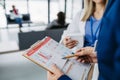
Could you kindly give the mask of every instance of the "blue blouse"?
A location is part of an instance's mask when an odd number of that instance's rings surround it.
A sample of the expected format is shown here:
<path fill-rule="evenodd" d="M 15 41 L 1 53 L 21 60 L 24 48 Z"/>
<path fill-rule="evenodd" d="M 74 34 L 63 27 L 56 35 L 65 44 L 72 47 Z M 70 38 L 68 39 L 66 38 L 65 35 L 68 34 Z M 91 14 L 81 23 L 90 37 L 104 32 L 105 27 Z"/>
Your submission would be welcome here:
<path fill-rule="evenodd" d="M 90 19 L 87 20 L 85 27 L 85 34 L 84 41 L 85 39 L 84 46 L 94 46 L 95 41 L 98 39 L 98 38 L 100 27 L 101 18 L 100 20 L 95 19 L 92 15 L 90 18 Z"/>

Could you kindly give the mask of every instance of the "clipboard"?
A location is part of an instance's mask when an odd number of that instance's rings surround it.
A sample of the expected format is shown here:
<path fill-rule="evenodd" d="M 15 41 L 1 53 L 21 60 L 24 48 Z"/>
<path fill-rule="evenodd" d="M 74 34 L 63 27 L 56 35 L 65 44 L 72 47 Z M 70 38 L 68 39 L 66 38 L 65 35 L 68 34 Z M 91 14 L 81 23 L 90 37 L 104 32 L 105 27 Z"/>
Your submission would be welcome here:
<path fill-rule="evenodd" d="M 60 69 L 73 80 L 85 80 L 91 67 L 91 65 L 89 64 L 85 64 L 79 63 L 75 60 L 71 58 L 72 59 L 67 60 L 69 59 L 61 59 L 64 57 L 68 55 L 71 55 L 73 52 L 69 49 L 61 44 L 57 42 L 50 37 L 48 37 L 48 36 L 43 39 L 44 40 L 39 41 L 32 45 L 33 46 L 28 49 L 28 51 L 27 49 L 23 55 L 25 57 L 39 66 L 43 68 L 48 71 L 52 72 L 51 68 L 50 68 L 52 64 L 56 64 L 59 69 Z M 80 74 L 76 76 L 74 73 L 78 74 Z"/>

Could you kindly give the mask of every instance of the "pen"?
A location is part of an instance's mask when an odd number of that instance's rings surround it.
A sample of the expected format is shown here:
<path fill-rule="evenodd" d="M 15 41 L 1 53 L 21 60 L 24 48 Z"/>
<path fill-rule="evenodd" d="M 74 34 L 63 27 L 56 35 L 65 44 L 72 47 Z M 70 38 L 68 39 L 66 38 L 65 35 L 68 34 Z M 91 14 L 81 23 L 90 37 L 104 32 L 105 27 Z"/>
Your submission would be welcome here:
<path fill-rule="evenodd" d="M 62 58 L 62 59 L 66 59 L 78 56 L 79 55 L 72 54 L 74 55 L 69 55 Z"/>

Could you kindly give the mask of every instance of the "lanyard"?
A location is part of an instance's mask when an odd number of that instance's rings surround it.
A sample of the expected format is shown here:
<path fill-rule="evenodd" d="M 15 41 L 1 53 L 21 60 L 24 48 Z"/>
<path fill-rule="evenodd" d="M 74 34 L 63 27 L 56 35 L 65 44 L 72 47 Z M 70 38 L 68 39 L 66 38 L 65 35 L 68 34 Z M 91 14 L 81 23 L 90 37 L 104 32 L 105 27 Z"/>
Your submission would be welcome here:
<path fill-rule="evenodd" d="M 98 28 L 96 30 L 94 34 L 93 32 L 93 28 L 94 30 L 93 25 L 94 23 L 91 16 L 90 21 L 90 25 L 92 38 L 92 41 L 93 45 L 96 39 L 97 35 L 97 34 L 100 28 L 100 26 L 101 20 L 99 23 L 96 27 Z"/>

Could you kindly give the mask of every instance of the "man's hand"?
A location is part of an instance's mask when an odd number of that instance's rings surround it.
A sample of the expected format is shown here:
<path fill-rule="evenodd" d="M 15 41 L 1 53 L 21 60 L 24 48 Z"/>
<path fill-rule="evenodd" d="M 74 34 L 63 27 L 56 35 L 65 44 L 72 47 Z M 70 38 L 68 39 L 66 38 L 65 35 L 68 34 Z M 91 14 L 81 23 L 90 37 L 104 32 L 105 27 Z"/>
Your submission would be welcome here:
<path fill-rule="evenodd" d="M 59 77 L 63 75 L 63 72 L 54 64 L 53 66 L 52 64 L 51 70 L 52 68 L 52 73 L 48 71 L 47 74 L 47 80 L 58 80 Z"/>
<path fill-rule="evenodd" d="M 93 50 L 95 49 L 92 47 L 85 47 L 83 48 L 82 48 L 78 50 L 76 50 L 78 51 L 74 54 L 79 56 L 78 58 L 77 56 L 77 61 L 84 63 L 97 63 L 97 56 L 95 52 Z"/>

